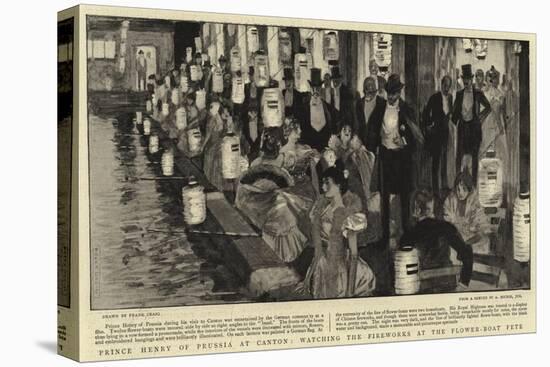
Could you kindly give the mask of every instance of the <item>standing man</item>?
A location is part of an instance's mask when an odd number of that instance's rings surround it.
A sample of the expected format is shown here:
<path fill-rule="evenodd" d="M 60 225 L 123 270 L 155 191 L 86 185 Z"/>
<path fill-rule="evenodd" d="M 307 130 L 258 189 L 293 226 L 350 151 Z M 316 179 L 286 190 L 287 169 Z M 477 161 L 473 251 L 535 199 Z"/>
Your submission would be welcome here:
<path fill-rule="evenodd" d="M 356 97 L 348 87 L 343 82 L 343 77 L 340 72 L 340 68 L 338 66 L 334 66 L 331 70 L 332 83 L 331 94 L 331 100 L 330 104 L 333 109 L 335 116 L 335 121 L 337 125 L 337 131 L 340 131 L 344 125 L 352 125 L 355 119 L 354 116 L 354 104 Z"/>
<path fill-rule="evenodd" d="M 330 105 L 321 99 L 321 89 L 322 85 L 321 74 L 321 69 L 317 68 L 311 68 L 311 75 L 310 82 L 311 91 L 309 95 L 305 97 L 297 117 L 301 124 L 302 135 L 301 136 L 302 143 L 310 146 L 320 152 L 327 146 L 331 135 L 336 133 L 333 118 L 333 114 Z"/>
<path fill-rule="evenodd" d="M 375 82 L 376 89 L 378 93 L 380 96 L 385 98 L 386 94 L 385 88 L 386 84 L 386 80 L 381 76 L 379 74 L 379 69 L 378 64 L 377 64 L 375 59 L 371 59 L 369 62 L 369 70 L 370 76 L 374 78 Z"/>
<path fill-rule="evenodd" d="M 474 88 L 473 81 L 472 68 L 470 64 L 462 65 L 462 78 L 465 88 L 457 92 L 451 120 L 457 125 L 457 147 L 456 168 L 457 176 L 462 170 L 462 165 L 463 157 L 467 154 L 472 156 L 472 176 L 474 181 L 474 185 L 477 184 L 479 156 L 479 150 L 482 138 L 482 131 L 481 126 L 491 111 L 491 106 L 483 92 Z"/>
<path fill-rule="evenodd" d="M 424 125 L 425 145 L 432 158 L 432 189 L 435 195 L 441 194 L 441 190 L 448 187 L 447 180 L 447 149 L 449 133 L 449 126 L 448 126 L 453 108 L 453 98 L 450 92 L 452 81 L 449 75 L 445 75 L 441 81 L 441 91 L 432 95 L 429 99 L 422 116 L 422 121 Z"/>
<path fill-rule="evenodd" d="M 409 200 L 412 189 L 412 157 L 417 141 L 422 142 L 422 137 L 412 119 L 413 111 L 400 97 L 401 91 L 404 86 L 398 74 L 391 74 L 385 87 L 388 98 L 377 104 L 370 116 L 368 124 L 366 149 L 374 153 L 378 150 L 379 158 L 379 184 L 381 195 L 381 208 L 383 240 L 389 245 L 390 233 L 390 195 L 395 194 L 400 196 L 402 229 L 406 231 L 409 221 Z"/>
<path fill-rule="evenodd" d="M 370 117 L 376 106 L 376 105 L 384 103 L 384 99 L 378 95 L 375 77 L 369 76 L 363 81 L 363 89 L 364 97 L 357 101 L 356 106 L 354 130 L 361 140 L 363 145 L 367 146 L 367 138 L 368 124 Z"/>
<path fill-rule="evenodd" d="M 292 68 L 285 68 L 284 73 L 283 80 L 286 88 L 282 91 L 284 100 L 285 112 L 285 117 L 296 117 L 297 109 L 301 102 L 301 94 L 294 87 L 294 77 Z"/>
<path fill-rule="evenodd" d="M 145 58 L 143 50 L 140 49 L 138 53 L 138 54 L 136 62 L 137 78 L 138 84 L 138 91 L 144 91 L 146 88 L 147 60 Z"/>

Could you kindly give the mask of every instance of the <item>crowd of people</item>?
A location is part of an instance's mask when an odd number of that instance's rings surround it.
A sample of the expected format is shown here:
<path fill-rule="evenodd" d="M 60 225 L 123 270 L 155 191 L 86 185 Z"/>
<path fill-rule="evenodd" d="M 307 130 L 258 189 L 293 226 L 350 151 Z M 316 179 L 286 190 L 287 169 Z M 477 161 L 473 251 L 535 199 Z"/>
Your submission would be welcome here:
<path fill-rule="evenodd" d="M 235 204 L 262 232 L 263 239 L 283 261 L 292 266 L 304 263 L 303 255 L 308 248 L 313 250 L 303 275 L 302 290 L 315 299 L 377 294 L 377 276 L 367 260 L 358 256 L 358 249 L 367 244 L 382 241 L 389 249 L 393 238 L 397 246 L 411 243 L 420 248 L 422 268 L 445 266 L 454 261 L 461 263 L 460 286 L 467 287 L 471 278 L 473 248 L 488 248 L 489 225 L 477 199 L 478 160 L 490 148 L 504 160 L 507 153 L 502 92 L 499 88 L 500 74 L 494 69 L 472 73 L 471 65 L 462 65 L 462 87 L 453 98 L 451 77 L 442 77 L 440 90 L 432 95 L 421 114 L 421 121 L 416 121 L 414 110 L 403 98 L 401 77 L 397 74 L 382 76 L 375 61 L 369 63 L 370 75 L 364 79 L 362 96 L 347 87 L 338 66 L 333 66 L 324 76 L 319 68 L 310 68 L 309 91 L 300 93 L 295 84 L 295 72 L 290 66 L 283 69 L 283 86 L 271 78 L 262 86 L 257 85 L 254 67 L 249 67 L 247 77 L 240 70 L 232 71 L 224 55 L 214 62 L 198 52 L 193 59 L 172 70 L 161 79 L 154 75 L 147 78 L 148 100 L 179 148 L 200 165 L 209 181 L 222 192 L 228 188 L 222 173 L 222 140 L 229 133 L 239 138 L 242 169 L 235 185 Z M 432 158 L 432 187 L 414 191 L 413 163 L 414 151 L 425 148 Z M 456 163 L 456 181 L 450 185 L 446 171 L 450 123 L 457 128 Z M 189 130 L 195 130 L 200 138 L 200 147 L 191 149 L 189 139 Z M 268 89 L 277 93 L 279 106 L 265 97 Z M 271 108 L 279 108 L 280 120 L 274 123 Z M 435 201 L 441 202 L 442 214 L 434 213 Z M 397 211 L 393 206 L 394 197 L 398 199 Z M 442 196 L 445 189 L 450 189 L 450 194 Z M 184 113 L 185 123 L 180 122 Z"/>

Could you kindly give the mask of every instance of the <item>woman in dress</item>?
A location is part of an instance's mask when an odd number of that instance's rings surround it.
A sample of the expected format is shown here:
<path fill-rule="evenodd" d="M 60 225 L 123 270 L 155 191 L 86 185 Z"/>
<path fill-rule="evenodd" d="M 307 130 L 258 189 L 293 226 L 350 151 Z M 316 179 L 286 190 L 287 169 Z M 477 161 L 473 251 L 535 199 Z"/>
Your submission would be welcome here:
<path fill-rule="evenodd" d="M 315 299 L 361 296 L 368 296 L 372 294 L 375 288 L 375 279 L 374 274 L 369 265 L 358 256 L 356 241 L 347 241 L 344 234 L 354 227 L 366 227 L 366 220 L 364 215 L 360 214 L 361 208 L 360 200 L 357 196 L 349 195 L 347 189 L 347 181 L 344 172 L 335 167 L 331 167 L 323 172 L 322 181 L 323 194 L 314 205 L 310 213 L 310 217 L 312 224 L 312 235 L 315 254 L 304 281 L 304 290 Z M 349 236 L 351 240 L 354 236 Z"/>
<path fill-rule="evenodd" d="M 222 109 L 219 102 L 213 101 L 210 105 L 209 115 L 207 119 L 205 132 L 206 134 L 203 143 L 204 162 L 203 167 L 204 173 L 207 178 L 215 187 L 221 191 L 223 191 L 224 181 L 222 173 L 222 158 L 221 147 L 224 135 L 231 126 L 225 126 L 227 125 L 231 125 L 231 117 L 226 111 Z M 223 122 L 225 117 L 226 123 Z"/>

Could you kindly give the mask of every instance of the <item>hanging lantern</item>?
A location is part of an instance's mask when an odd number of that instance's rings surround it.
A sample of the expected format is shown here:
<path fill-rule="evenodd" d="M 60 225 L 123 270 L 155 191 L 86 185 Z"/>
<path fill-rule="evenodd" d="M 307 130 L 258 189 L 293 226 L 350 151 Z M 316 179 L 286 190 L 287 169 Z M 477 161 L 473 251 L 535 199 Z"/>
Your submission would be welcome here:
<path fill-rule="evenodd" d="M 218 59 L 217 54 L 217 48 L 215 44 L 212 44 L 208 47 L 207 52 L 207 53 L 209 57 L 213 64 L 216 64 Z"/>
<path fill-rule="evenodd" d="M 148 113 L 152 112 L 152 101 L 148 99 L 146 102 L 146 110 Z"/>
<path fill-rule="evenodd" d="M 296 90 L 303 93 L 309 91 L 309 86 L 308 79 L 310 75 L 311 64 L 308 61 L 307 55 L 303 53 L 295 53 L 294 64 L 295 76 L 296 86 Z"/>
<path fill-rule="evenodd" d="M 179 89 L 175 88 L 171 91 L 171 101 L 173 105 L 178 106 L 180 103 L 180 98 Z"/>
<path fill-rule="evenodd" d="M 462 41 L 463 45 L 463 49 L 464 49 L 466 53 L 471 53 L 473 48 L 472 40 L 468 38 L 463 38 Z"/>
<path fill-rule="evenodd" d="M 235 46 L 231 49 L 230 54 L 230 68 L 231 72 L 234 72 L 241 71 L 242 65 L 242 60 L 240 48 L 237 46 Z"/>
<path fill-rule="evenodd" d="M 288 32 L 284 30 L 279 30 L 279 59 L 282 64 L 287 64 L 292 62 L 292 44 L 290 36 Z"/>
<path fill-rule="evenodd" d="M 142 111 L 136 111 L 136 124 L 142 124 L 143 122 L 143 116 Z"/>
<path fill-rule="evenodd" d="M 149 152 L 152 154 L 154 154 L 158 152 L 159 150 L 159 139 L 157 135 L 151 135 L 149 139 Z"/>
<path fill-rule="evenodd" d="M 222 146 L 222 174 L 224 179 L 234 179 L 238 177 L 240 172 L 240 138 L 231 131 L 229 131 L 223 139 Z"/>
<path fill-rule="evenodd" d="M 182 130 L 186 128 L 187 124 L 187 112 L 185 108 L 181 107 L 176 110 L 176 127 L 178 130 Z"/>
<path fill-rule="evenodd" d="M 188 130 L 187 134 L 189 151 L 194 154 L 198 153 L 200 151 L 202 139 L 202 135 L 199 128 L 195 128 Z"/>
<path fill-rule="evenodd" d="M 206 108 L 206 94 L 205 90 L 198 90 L 196 93 L 196 107 L 200 110 L 202 110 Z"/>
<path fill-rule="evenodd" d="M 259 50 L 259 41 L 258 30 L 257 28 L 253 26 L 249 26 L 247 29 L 247 43 L 248 51 L 249 53 L 253 53 Z"/>
<path fill-rule="evenodd" d="M 254 82 L 257 87 L 267 87 L 269 84 L 269 80 L 270 76 L 269 71 L 268 57 L 263 54 L 256 54 L 254 61 Z"/>
<path fill-rule="evenodd" d="M 151 120 L 147 118 L 145 118 L 143 124 L 143 134 L 146 136 L 150 135 L 151 129 Z"/>
<path fill-rule="evenodd" d="M 242 76 L 233 75 L 232 82 L 231 98 L 233 103 L 237 104 L 241 104 L 244 103 L 245 97 L 244 88 L 244 84 Z"/>
<path fill-rule="evenodd" d="M 324 60 L 331 61 L 337 61 L 339 58 L 339 42 L 337 33 L 334 31 L 326 31 L 323 38 L 323 54 Z"/>
<path fill-rule="evenodd" d="M 399 295 L 414 294 L 418 293 L 420 289 L 419 266 L 419 258 L 418 251 L 413 245 L 404 245 L 394 252 L 395 280 L 395 293 Z"/>
<path fill-rule="evenodd" d="M 187 93 L 189 89 L 188 81 L 188 77 L 186 75 L 182 75 L 180 78 L 180 88 L 182 93 Z"/>
<path fill-rule="evenodd" d="M 473 41 L 475 54 L 477 59 L 482 60 L 486 58 L 488 51 L 488 40 L 474 39 Z"/>
<path fill-rule="evenodd" d="M 167 102 L 163 102 L 165 103 L 162 103 L 162 115 L 164 116 L 168 116 L 169 114 L 169 104 Z"/>
<path fill-rule="evenodd" d="M 490 148 L 487 152 L 484 158 L 479 161 L 478 187 L 479 201 L 482 207 L 500 207 L 503 199 L 503 190 L 502 163 L 500 159 L 496 157 L 494 149 Z"/>
<path fill-rule="evenodd" d="M 530 197 L 529 192 L 523 192 L 525 193 L 520 193 L 514 204 L 513 211 L 513 259 L 519 262 L 528 262 L 530 258 Z"/>
<path fill-rule="evenodd" d="M 196 81 L 200 80 L 199 67 L 198 65 L 190 65 L 190 77 L 192 81 Z"/>
<path fill-rule="evenodd" d="M 171 149 L 162 154 L 161 160 L 161 164 L 162 172 L 164 176 L 172 176 L 174 172 L 174 155 Z"/>
<path fill-rule="evenodd" d="M 215 93 L 222 93 L 224 88 L 223 77 L 223 72 L 221 68 L 219 67 L 215 67 L 213 68 L 212 79 L 212 92 Z"/>
<path fill-rule="evenodd" d="M 193 60 L 193 52 L 192 47 L 186 47 L 186 57 L 185 59 L 187 64 L 190 64 Z"/>
<path fill-rule="evenodd" d="M 195 37 L 194 40 L 196 52 L 202 53 L 202 41 L 200 37 Z"/>
<path fill-rule="evenodd" d="M 189 225 L 197 225 L 203 223 L 206 218 L 206 198 L 203 187 L 192 177 L 191 177 L 188 184 L 182 190 L 183 213 L 185 222 Z"/>
<path fill-rule="evenodd" d="M 282 126 L 284 119 L 284 102 L 280 88 L 265 88 L 262 98 L 262 114 L 263 122 L 265 127 L 277 127 Z"/>

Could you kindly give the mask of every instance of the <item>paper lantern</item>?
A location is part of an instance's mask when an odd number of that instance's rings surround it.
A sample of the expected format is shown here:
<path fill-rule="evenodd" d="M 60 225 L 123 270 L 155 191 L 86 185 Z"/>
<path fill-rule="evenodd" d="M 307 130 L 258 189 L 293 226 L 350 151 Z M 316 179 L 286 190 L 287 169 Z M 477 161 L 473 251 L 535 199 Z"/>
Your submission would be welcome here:
<path fill-rule="evenodd" d="M 234 75 L 232 79 L 232 83 L 231 98 L 233 103 L 237 104 L 241 104 L 244 102 L 245 98 L 244 87 L 244 83 L 243 78 L 238 76 Z"/>
<path fill-rule="evenodd" d="M 181 107 L 176 110 L 176 127 L 178 130 L 182 130 L 186 128 L 187 124 L 187 112 L 185 108 Z"/>
<path fill-rule="evenodd" d="M 202 110 L 206 108 L 206 92 L 203 90 L 198 90 L 196 93 L 196 99 L 195 104 L 196 102 L 196 107 L 200 110 Z"/>
<path fill-rule="evenodd" d="M 146 136 L 150 135 L 151 129 L 151 120 L 147 118 L 145 118 L 143 124 L 143 134 Z"/>
<path fill-rule="evenodd" d="M 218 63 L 217 51 L 217 48 L 215 44 L 212 44 L 208 47 L 207 52 L 207 53 L 213 65 Z"/>
<path fill-rule="evenodd" d="M 277 127 L 282 126 L 284 119 L 284 101 L 282 96 L 282 92 L 277 88 L 265 88 L 262 98 L 262 116 L 263 122 L 265 127 Z"/>
<path fill-rule="evenodd" d="M 191 176 L 189 183 L 182 190 L 183 213 L 185 222 L 189 225 L 195 225 L 203 223 L 206 218 L 206 198 L 203 187 L 193 178 Z"/>
<path fill-rule="evenodd" d="M 247 29 L 247 45 L 248 51 L 249 53 L 253 53 L 259 50 L 259 41 L 258 30 L 257 28 L 253 26 L 249 26 Z"/>
<path fill-rule="evenodd" d="M 292 44 L 291 40 L 290 35 L 287 31 L 281 30 L 279 32 L 279 59 L 281 63 L 287 64 L 292 62 Z"/>
<path fill-rule="evenodd" d="M 503 178 L 502 163 L 500 159 L 496 157 L 495 150 L 489 149 L 486 154 L 485 157 L 481 159 L 479 163 L 478 180 L 478 189 L 479 201 L 482 207 L 500 207 L 503 199 Z"/>
<path fill-rule="evenodd" d="M 531 237 L 530 224 L 530 196 L 528 191 L 523 193 L 520 193 L 514 204 L 513 211 L 513 259 L 520 262 L 528 262 L 530 259 L 530 242 Z"/>
<path fill-rule="evenodd" d="M 188 130 L 187 134 L 189 151 L 194 154 L 199 152 L 201 147 L 202 138 L 202 134 L 198 128 L 195 128 Z"/>
<path fill-rule="evenodd" d="M 311 65 L 308 61 L 307 55 L 303 53 L 295 53 L 294 64 L 295 78 L 296 90 L 303 93 L 309 91 L 309 85 L 308 81 L 310 74 Z"/>
<path fill-rule="evenodd" d="M 242 66 L 242 61 L 240 48 L 237 46 L 235 46 L 231 49 L 230 54 L 230 68 L 231 72 L 236 72 L 241 70 Z"/>
<path fill-rule="evenodd" d="M 239 137 L 234 134 L 233 132 L 229 132 L 223 139 L 222 144 L 222 175 L 224 179 L 234 179 L 238 177 L 240 172 L 240 142 Z"/>
<path fill-rule="evenodd" d="M 172 176 L 174 172 L 174 156 L 173 151 L 169 150 L 165 152 L 164 152 L 161 158 L 161 164 L 162 172 L 164 176 Z"/>
<path fill-rule="evenodd" d="M 217 93 L 222 93 L 224 89 L 223 72 L 221 68 L 219 67 L 214 67 L 212 75 L 212 92 Z"/>
<path fill-rule="evenodd" d="M 149 139 L 149 152 L 152 154 L 154 154 L 158 152 L 159 150 L 159 140 L 158 136 L 154 135 L 151 135 Z"/>
<path fill-rule="evenodd" d="M 190 68 L 190 77 L 192 81 L 199 81 L 201 78 L 199 67 L 198 65 L 191 65 Z"/>
<path fill-rule="evenodd" d="M 330 61 L 335 61 L 339 59 L 339 42 L 337 33 L 334 31 L 326 31 L 323 38 L 323 56 L 325 60 Z"/>
<path fill-rule="evenodd" d="M 419 258 L 418 251 L 413 245 L 404 245 L 394 252 L 395 283 L 395 293 L 399 295 L 412 294 L 418 293 L 420 288 L 419 267 Z"/>
<path fill-rule="evenodd" d="M 167 102 L 163 102 L 165 103 L 162 103 L 162 115 L 164 116 L 168 116 L 169 114 L 169 104 Z"/>
<path fill-rule="evenodd" d="M 267 87 L 269 84 L 270 75 L 269 73 L 269 69 L 268 56 L 261 54 L 255 55 L 254 64 L 254 82 L 257 87 Z"/>
<path fill-rule="evenodd" d="M 180 88 L 182 93 L 187 93 L 189 89 L 188 81 L 188 77 L 184 75 L 183 74 L 180 78 Z"/>
<path fill-rule="evenodd" d="M 171 101 L 173 105 L 178 106 L 180 103 L 180 98 L 179 89 L 175 88 L 171 90 Z"/>

